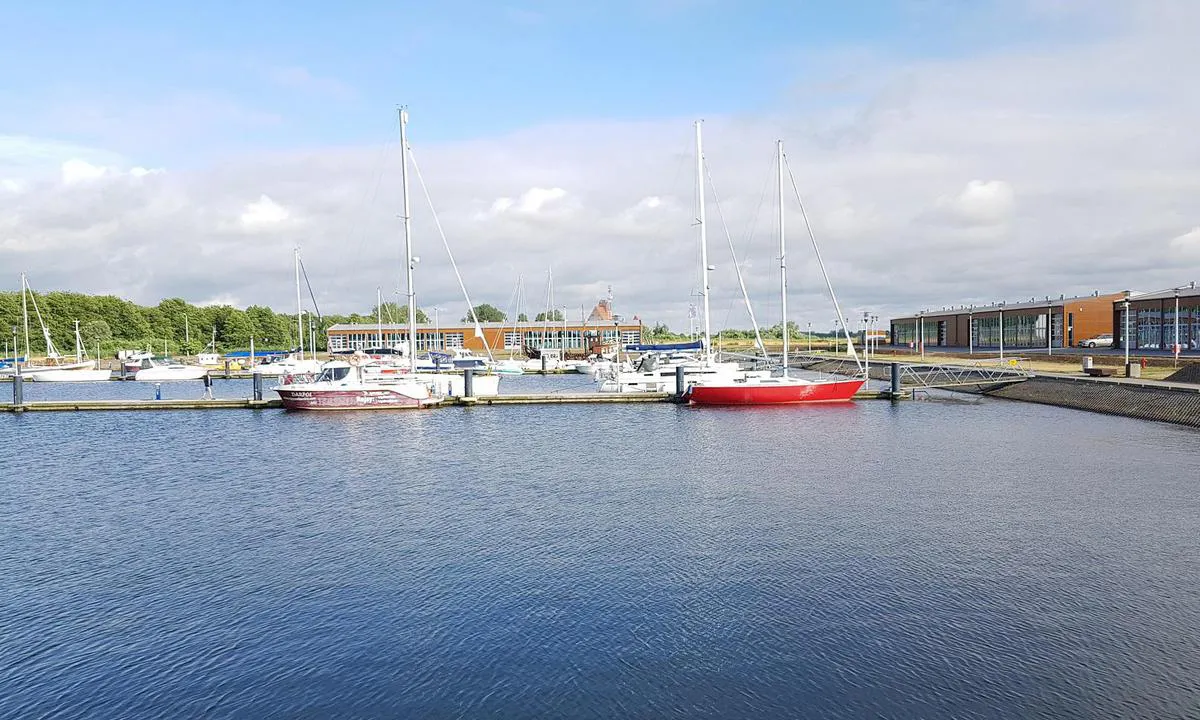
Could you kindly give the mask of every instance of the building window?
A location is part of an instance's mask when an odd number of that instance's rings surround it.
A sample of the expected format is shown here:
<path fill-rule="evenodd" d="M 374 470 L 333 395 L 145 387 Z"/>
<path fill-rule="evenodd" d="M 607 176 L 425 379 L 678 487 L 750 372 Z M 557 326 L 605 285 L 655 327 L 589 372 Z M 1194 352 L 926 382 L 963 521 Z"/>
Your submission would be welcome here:
<path fill-rule="evenodd" d="M 620 334 L 622 344 L 626 345 L 633 344 L 638 344 L 640 341 L 640 330 L 623 330 Z"/>
<path fill-rule="evenodd" d="M 916 332 L 916 321 L 901 321 L 892 323 L 893 345 L 908 345 L 915 342 Z"/>
<path fill-rule="evenodd" d="M 464 333 L 452 333 L 444 333 L 445 348 L 462 348 L 464 344 Z"/>
<path fill-rule="evenodd" d="M 521 342 L 521 332 L 504 332 L 504 349 L 519 349 L 522 347 Z"/>

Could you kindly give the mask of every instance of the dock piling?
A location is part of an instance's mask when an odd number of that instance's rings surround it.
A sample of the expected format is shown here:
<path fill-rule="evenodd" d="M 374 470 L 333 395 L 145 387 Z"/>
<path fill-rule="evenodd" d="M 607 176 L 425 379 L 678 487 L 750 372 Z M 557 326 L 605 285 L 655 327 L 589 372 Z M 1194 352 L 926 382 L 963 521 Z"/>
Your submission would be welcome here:
<path fill-rule="evenodd" d="M 469 367 L 464 369 L 463 375 L 464 385 L 464 397 L 474 397 L 473 390 L 473 379 L 474 369 Z M 544 358 L 543 360 L 543 366 L 544 364 Z"/>
<path fill-rule="evenodd" d="M 899 362 L 890 362 L 890 386 L 891 396 L 897 399 L 901 397 L 900 366 Z"/>
<path fill-rule="evenodd" d="M 230 379 L 230 360 L 226 359 L 224 361 L 224 379 Z"/>
<path fill-rule="evenodd" d="M 541 372 L 544 374 L 547 372 L 548 368 L 547 357 L 543 353 L 540 357 Z"/>
<path fill-rule="evenodd" d="M 13 378 L 12 386 L 13 388 L 13 405 L 18 407 L 23 405 L 23 376 L 18 372 Z"/>
<path fill-rule="evenodd" d="M 685 384 L 685 369 L 683 365 L 678 365 L 675 369 L 675 379 L 676 397 L 682 399 L 686 389 Z"/>
<path fill-rule="evenodd" d="M 262 373 L 253 373 L 253 399 L 260 402 L 263 398 L 263 377 Z M 206 387 L 211 387 L 211 378 L 206 375 L 205 379 Z"/>

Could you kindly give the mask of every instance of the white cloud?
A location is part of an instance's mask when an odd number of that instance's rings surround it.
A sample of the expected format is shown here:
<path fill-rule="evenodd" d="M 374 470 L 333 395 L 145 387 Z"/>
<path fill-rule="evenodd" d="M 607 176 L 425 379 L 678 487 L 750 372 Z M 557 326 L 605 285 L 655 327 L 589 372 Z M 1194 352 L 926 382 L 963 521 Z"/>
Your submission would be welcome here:
<path fill-rule="evenodd" d="M 1193 228 L 1189 231 L 1172 239 L 1168 245 L 1172 253 L 1179 258 L 1188 259 L 1200 260 L 1200 226 Z"/>
<path fill-rule="evenodd" d="M 513 212 L 525 215 L 535 215 L 555 204 L 567 197 L 567 191 L 557 187 L 551 188 L 532 187 L 515 200 L 509 197 L 503 197 L 496 199 L 492 204 L 489 212 L 493 215 L 498 215 Z"/>
<path fill-rule="evenodd" d="M 952 219 L 970 225 L 996 225 L 1009 219 L 1014 207 L 1014 191 L 1009 183 L 999 180 L 988 181 L 970 180 L 957 195 L 940 197 L 936 204 L 937 208 L 947 213 Z"/>
<path fill-rule="evenodd" d="M 842 60 L 817 58 L 805 67 L 828 68 L 804 94 L 805 105 L 766 114 L 708 118 L 704 141 L 723 216 L 747 266 L 746 279 L 764 324 L 777 322 L 772 141 L 782 136 L 832 278 L 847 313 L 869 307 L 883 316 L 923 307 L 1109 289 L 1176 286 L 1181 265 L 1200 258 L 1200 229 L 1200 178 L 1191 159 L 1200 156 L 1200 137 L 1191 126 L 1200 106 L 1186 70 L 1200 63 L 1190 29 L 1200 25 L 1200 3 L 1087 3 L 1088 13 L 1112 18 L 1105 32 L 1065 43 L 1028 39 L 1018 48 L 927 60 L 866 57 L 847 72 Z M 0 137 L 0 176 L 28 183 L 0 201 L 0 267 L 25 266 L 46 288 L 112 289 L 145 303 L 167 296 L 292 306 L 291 248 L 299 243 L 323 311 L 365 310 L 374 304 L 374 287 L 395 288 L 402 276 L 399 159 L 394 147 L 381 163 L 379 147 L 320 148 L 257 154 L 160 174 L 125 173 L 142 181 L 63 182 L 63 163 L 78 158 L 92 171 L 133 166 L 120 155 L 21 136 Z M 699 278 L 688 118 L 544 125 L 496 137 L 418 146 L 422 169 L 472 299 L 504 306 L 520 273 L 531 290 L 552 264 L 557 303 L 591 306 L 611 282 L 621 311 L 682 328 Z M 419 302 L 459 318 L 465 308 L 421 192 L 413 194 L 413 226 Z M 787 215 L 793 318 L 825 330 L 832 316 L 789 188 Z M 713 325 L 746 325 L 715 203 L 709 202 L 709 251 L 718 270 L 713 277 Z M 129 139 L 137 127 L 118 144 L 140 157 L 159 157 Z M 150 132 L 166 118 L 158 112 L 140 129 Z M 416 139 L 423 116 L 413 115 Z"/>
<path fill-rule="evenodd" d="M 0 190 L 11 193 L 22 193 L 27 187 L 27 183 L 23 180 L 12 178 L 0 179 Z"/>
<path fill-rule="evenodd" d="M 92 164 L 80 159 L 71 159 L 62 164 L 62 182 L 67 185 L 77 184 L 94 180 L 101 178 L 110 172 L 109 168 Z"/>
<path fill-rule="evenodd" d="M 291 215 L 288 210 L 271 199 L 265 194 L 261 194 L 258 200 L 247 204 L 239 217 L 239 221 L 242 228 L 251 232 L 269 229 L 287 221 Z"/>

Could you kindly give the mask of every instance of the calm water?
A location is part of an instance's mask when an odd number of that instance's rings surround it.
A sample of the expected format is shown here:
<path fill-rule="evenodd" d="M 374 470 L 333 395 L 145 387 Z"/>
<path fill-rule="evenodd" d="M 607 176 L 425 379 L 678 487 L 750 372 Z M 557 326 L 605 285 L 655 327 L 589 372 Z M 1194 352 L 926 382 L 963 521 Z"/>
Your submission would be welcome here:
<path fill-rule="evenodd" d="M 207 718 L 705 717 L 772 718 L 1196 717 L 1200 710 L 1200 508 L 1195 431 L 1000 400 L 731 411 L 660 406 L 502 407 L 330 415 L 246 411 L 0 416 L 0 717 Z"/>

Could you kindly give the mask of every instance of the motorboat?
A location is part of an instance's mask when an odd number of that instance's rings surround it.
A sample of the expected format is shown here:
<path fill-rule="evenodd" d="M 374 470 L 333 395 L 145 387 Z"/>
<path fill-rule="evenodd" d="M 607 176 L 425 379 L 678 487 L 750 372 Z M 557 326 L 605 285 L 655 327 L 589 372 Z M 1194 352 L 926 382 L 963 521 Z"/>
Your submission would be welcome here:
<path fill-rule="evenodd" d="M 429 383 L 415 376 L 398 374 L 386 379 L 369 377 L 366 368 L 371 366 L 353 355 L 348 361 L 338 360 L 327 362 L 313 382 L 289 383 L 272 388 L 280 397 L 284 408 L 292 410 L 415 409 L 438 403 L 442 398 Z"/>
<path fill-rule="evenodd" d="M 134 376 L 134 380 L 145 382 L 196 380 L 201 379 L 208 375 L 209 369 L 202 366 L 186 364 L 177 362 L 168 362 L 161 365 L 150 358 L 144 358 Z"/>

